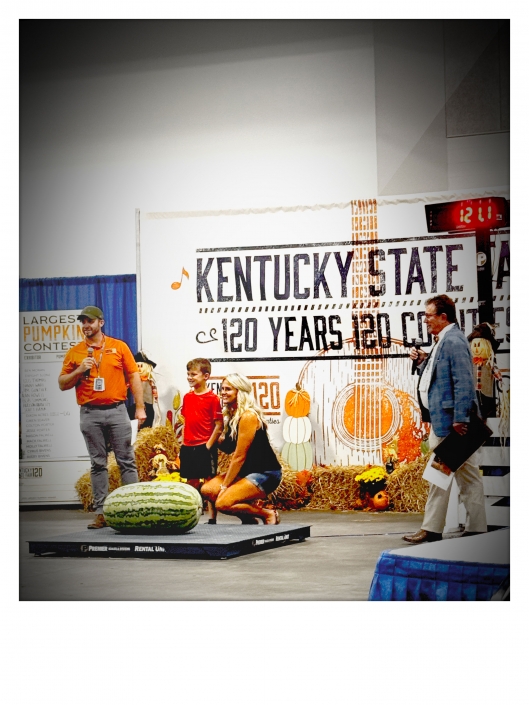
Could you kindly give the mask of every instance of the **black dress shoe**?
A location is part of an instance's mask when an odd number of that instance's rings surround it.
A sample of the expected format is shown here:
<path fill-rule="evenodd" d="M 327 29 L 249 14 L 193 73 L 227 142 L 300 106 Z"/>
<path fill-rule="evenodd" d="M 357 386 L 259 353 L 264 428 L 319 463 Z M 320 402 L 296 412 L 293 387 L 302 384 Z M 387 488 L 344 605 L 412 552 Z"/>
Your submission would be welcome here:
<path fill-rule="evenodd" d="M 461 536 L 462 537 L 467 537 L 479 535 L 486 533 L 488 532 L 476 532 L 464 531 Z"/>
<path fill-rule="evenodd" d="M 427 542 L 433 542 L 442 540 L 442 533 L 430 532 L 422 529 L 411 535 L 407 535 L 402 537 L 406 542 L 414 544 L 419 544 Z"/>

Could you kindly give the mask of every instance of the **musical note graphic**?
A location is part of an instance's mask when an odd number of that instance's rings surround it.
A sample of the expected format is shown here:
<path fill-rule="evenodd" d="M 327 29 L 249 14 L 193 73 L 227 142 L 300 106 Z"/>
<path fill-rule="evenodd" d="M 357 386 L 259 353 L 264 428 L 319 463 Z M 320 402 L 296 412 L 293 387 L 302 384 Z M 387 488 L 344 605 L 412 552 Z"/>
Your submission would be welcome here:
<path fill-rule="evenodd" d="M 218 340 L 219 339 L 215 337 L 216 331 L 216 330 L 217 329 L 214 328 L 210 329 L 209 334 L 211 336 L 209 340 L 199 340 L 199 336 L 201 335 L 206 336 L 206 335 L 205 331 L 199 331 L 196 336 L 196 340 L 197 342 L 202 344 L 207 343 Z"/>
<path fill-rule="evenodd" d="M 171 288 L 174 290 L 178 290 L 181 286 L 183 278 L 185 275 L 189 280 L 189 274 L 185 269 L 183 266 L 182 269 L 181 277 L 180 282 L 176 281 L 171 284 Z"/>

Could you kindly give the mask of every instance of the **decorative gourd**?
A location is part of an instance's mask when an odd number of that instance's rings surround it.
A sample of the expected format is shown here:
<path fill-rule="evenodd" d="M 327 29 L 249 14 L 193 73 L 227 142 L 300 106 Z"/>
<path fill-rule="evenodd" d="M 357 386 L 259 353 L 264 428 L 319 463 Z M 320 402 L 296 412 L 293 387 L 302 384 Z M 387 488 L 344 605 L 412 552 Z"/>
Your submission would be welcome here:
<path fill-rule="evenodd" d="M 311 423 L 307 416 L 299 417 L 288 416 L 285 420 L 282 430 L 284 440 L 288 443 L 305 443 L 310 439 L 311 431 Z"/>
<path fill-rule="evenodd" d="M 297 418 L 307 416 L 310 410 L 310 396 L 308 392 L 302 389 L 299 383 L 297 383 L 296 388 L 288 391 L 285 398 L 285 412 L 290 416 Z"/>
<path fill-rule="evenodd" d="M 383 490 L 376 493 L 374 497 L 370 498 L 369 504 L 371 508 L 378 511 L 386 509 L 389 505 L 389 496 L 387 491 Z"/>
<path fill-rule="evenodd" d="M 313 460 L 313 453 L 311 443 L 307 442 L 303 443 L 293 443 L 287 442 L 284 446 L 281 453 L 282 458 L 289 464 L 292 469 L 298 471 L 312 468 Z"/>
<path fill-rule="evenodd" d="M 118 488 L 108 495 L 104 503 L 103 511 L 106 522 L 111 528 L 125 532 L 159 532 L 184 533 L 192 529 L 198 524 L 202 511 L 203 502 L 200 493 L 190 485 L 178 482 L 144 482 L 125 485 Z"/>

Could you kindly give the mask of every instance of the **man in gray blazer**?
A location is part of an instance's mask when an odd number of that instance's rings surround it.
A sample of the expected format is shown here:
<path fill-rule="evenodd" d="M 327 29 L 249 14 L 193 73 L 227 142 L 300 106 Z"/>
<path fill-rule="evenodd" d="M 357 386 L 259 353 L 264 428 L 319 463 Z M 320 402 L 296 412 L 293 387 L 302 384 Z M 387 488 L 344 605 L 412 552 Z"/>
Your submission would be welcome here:
<path fill-rule="evenodd" d="M 429 444 L 432 451 L 453 429 L 461 435 L 466 435 L 471 413 L 479 409 L 475 390 L 471 352 L 468 342 L 457 324 L 455 304 L 447 295 L 438 295 L 427 300 L 425 312 L 428 331 L 433 334 L 435 343 L 429 355 L 415 348 L 410 353 L 411 358 L 418 361 L 419 380 L 418 397 L 423 420 L 431 423 Z M 474 453 L 455 473 L 455 480 L 459 487 L 461 499 L 467 511 L 467 521 L 463 536 L 486 532 L 487 528 L 482 480 Z M 441 540 L 446 518 L 450 492 L 431 483 L 421 529 L 414 534 L 402 537 L 409 543 L 416 544 Z"/>

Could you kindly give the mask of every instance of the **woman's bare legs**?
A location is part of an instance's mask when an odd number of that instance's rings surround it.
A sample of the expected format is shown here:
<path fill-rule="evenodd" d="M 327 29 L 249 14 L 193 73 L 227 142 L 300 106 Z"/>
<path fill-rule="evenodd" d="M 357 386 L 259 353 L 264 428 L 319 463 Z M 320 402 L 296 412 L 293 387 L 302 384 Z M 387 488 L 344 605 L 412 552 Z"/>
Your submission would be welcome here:
<path fill-rule="evenodd" d="M 210 503 L 214 504 L 220 491 L 220 486 L 225 479 L 225 475 L 224 474 L 220 475 L 217 475 L 203 484 L 200 491 L 204 498 L 210 502 Z"/>
<path fill-rule="evenodd" d="M 207 501 L 207 510 L 209 522 L 214 523 L 216 522 L 216 511 L 214 503 Z M 186 483 L 192 486 L 196 489 L 202 494 L 202 485 L 200 479 L 188 479 Z"/>
<path fill-rule="evenodd" d="M 265 499 L 267 495 L 251 482 L 243 478 L 231 485 L 218 496 L 220 492 L 220 486 L 225 478 L 224 476 L 216 476 L 202 487 L 202 494 L 210 501 L 215 502 L 216 509 L 223 513 L 240 517 L 247 516 L 261 518 L 265 524 L 274 524 L 278 523 L 278 517 L 275 510 L 263 508 L 255 505 L 245 500 Z"/>

